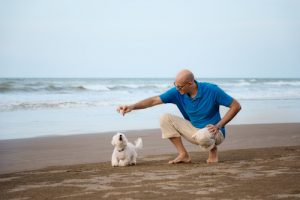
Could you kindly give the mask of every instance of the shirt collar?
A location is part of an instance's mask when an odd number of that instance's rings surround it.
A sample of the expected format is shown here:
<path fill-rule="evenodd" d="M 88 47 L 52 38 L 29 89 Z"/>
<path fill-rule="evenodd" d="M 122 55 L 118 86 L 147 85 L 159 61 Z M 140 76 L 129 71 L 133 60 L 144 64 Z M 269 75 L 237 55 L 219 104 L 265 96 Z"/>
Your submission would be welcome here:
<path fill-rule="evenodd" d="M 197 86 L 198 90 L 196 95 L 194 98 L 190 98 L 187 94 L 187 97 L 193 100 L 197 100 L 195 99 L 201 98 L 202 94 L 202 92 L 201 83 L 195 80 L 195 84 L 196 83 L 198 87 Z"/>
<path fill-rule="evenodd" d="M 202 84 L 200 82 L 196 81 L 195 81 L 198 87 L 197 86 L 198 90 L 196 96 L 195 95 L 194 99 L 201 98 L 203 94 L 202 90 L 202 86 L 201 88 Z"/>
<path fill-rule="evenodd" d="M 195 80 L 196 85 L 197 83 L 197 88 L 198 88 L 196 96 L 193 98 L 192 99 L 189 95 L 185 94 L 186 98 L 190 99 L 191 100 L 195 100 L 201 97 L 202 96 L 202 92 L 201 83 Z"/>

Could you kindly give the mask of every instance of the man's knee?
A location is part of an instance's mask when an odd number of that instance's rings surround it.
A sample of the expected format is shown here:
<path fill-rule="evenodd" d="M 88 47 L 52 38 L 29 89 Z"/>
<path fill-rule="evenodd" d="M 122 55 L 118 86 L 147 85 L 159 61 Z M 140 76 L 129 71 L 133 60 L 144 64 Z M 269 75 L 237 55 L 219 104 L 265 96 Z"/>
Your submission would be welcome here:
<path fill-rule="evenodd" d="M 177 131 L 172 122 L 172 115 L 168 113 L 161 115 L 160 120 L 160 126 L 162 133 L 162 138 L 165 138 L 180 137 L 180 135 Z"/>
<path fill-rule="evenodd" d="M 215 143 L 216 145 L 220 145 L 224 140 L 225 139 L 222 133 L 220 132 L 216 134 L 215 139 Z"/>
<path fill-rule="evenodd" d="M 160 124 L 167 122 L 170 120 L 170 115 L 172 114 L 166 113 L 165 113 L 161 115 L 159 120 L 160 122 Z"/>
<path fill-rule="evenodd" d="M 171 114 L 167 113 L 166 113 L 160 116 L 160 126 L 161 126 L 167 123 L 170 123 Z"/>

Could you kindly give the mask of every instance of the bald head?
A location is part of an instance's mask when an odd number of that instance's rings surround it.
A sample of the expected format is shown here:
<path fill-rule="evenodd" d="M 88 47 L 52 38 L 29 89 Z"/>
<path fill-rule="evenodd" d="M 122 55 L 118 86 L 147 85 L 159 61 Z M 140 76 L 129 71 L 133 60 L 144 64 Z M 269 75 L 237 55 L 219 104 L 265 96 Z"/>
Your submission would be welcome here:
<path fill-rule="evenodd" d="M 176 82 L 181 83 L 194 82 L 194 76 L 192 72 L 186 69 L 179 71 L 176 77 Z"/>

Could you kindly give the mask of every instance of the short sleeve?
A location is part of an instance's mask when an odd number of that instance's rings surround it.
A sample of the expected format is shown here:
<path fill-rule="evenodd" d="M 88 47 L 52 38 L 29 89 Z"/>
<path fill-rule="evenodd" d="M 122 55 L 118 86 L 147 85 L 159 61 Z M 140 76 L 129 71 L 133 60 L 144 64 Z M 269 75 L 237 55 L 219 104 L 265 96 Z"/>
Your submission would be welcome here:
<path fill-rule="evenodd" d="M 176 98 L 177 91 L 175 87 L 172 88 L 168 90 L 164 93 L 160 95 L 160 97 L 163 103 L 174 103 Z"/>
<path fill-rule="evenodd" d="M 215 88 L 216 96 L 216 101 L 219 105 L 223 105 L 224 106 L 229 107 L 233 101 L 233 98 L 226 93 L 220 88 L 217 86 L 213 87 Z"/>

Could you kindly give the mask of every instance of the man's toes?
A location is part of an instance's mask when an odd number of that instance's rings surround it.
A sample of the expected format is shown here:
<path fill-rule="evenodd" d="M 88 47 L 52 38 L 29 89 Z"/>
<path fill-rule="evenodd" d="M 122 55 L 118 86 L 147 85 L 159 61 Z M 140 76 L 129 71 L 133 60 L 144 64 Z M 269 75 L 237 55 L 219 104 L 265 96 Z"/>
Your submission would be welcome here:
<path fill-rule="evenodd" d="M 207 162 L 208 164 L 213 163 L 218 163 L 218 160 L 209 160 L 208 158 Z"/>

